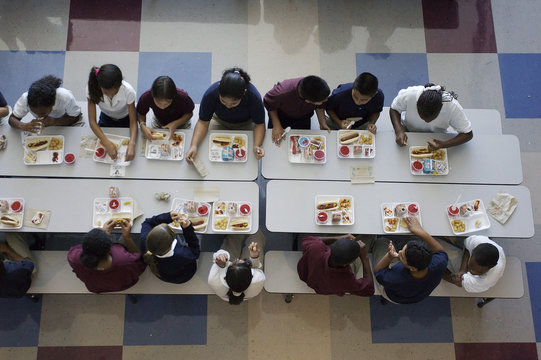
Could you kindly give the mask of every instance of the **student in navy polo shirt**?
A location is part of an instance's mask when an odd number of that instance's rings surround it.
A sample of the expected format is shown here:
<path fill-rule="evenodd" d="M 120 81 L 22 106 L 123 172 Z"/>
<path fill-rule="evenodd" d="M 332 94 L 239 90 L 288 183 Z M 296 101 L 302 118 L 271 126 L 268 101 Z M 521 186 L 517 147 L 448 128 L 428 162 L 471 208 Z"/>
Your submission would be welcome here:
<path fill-rule="evenodd" d="M 325 105 L 326 112 L 329 116 L 327 123 L 332 130 L 346 129 L 351 121 L 356 121 L 350 128 L 355 129 L 366 129 L 375 134 L 376 132 L 376 123 L 383 108 L 384 96 L 382 90 L 378 88 L 378 78 L 369 73 L 365 72 L 357 77 L 353 83 L 340 84 L 332 93 Z"/>
<path fill-rule="evenodd" d="M 220 81 L 213 84 L 206 91 L 200 104 L 199 119 L 195 127 L 190 147 L 186 155 L 187 162 L 193 165 L 193 160 L 197 153 L 198 146 L 208 132 L 209 127 L 233 130 L 253 130 L 254 138 L 253 151 L 257 159 L 261 159 L 265 155 L 262 146 L 265 133 L 265 118 L 263 105 L 260 94 L 254 85 L 250 82 L 251 78 L 243 69 L 235 67 L 225 70 Z"/>
<path fill-rule="evenodd" d="M 0 91 L 0 119 L 6 117 L 9 113 L 9 108 L 7 103 L 2 93 Z"/>
<path fill-rule="evenodd" d="M 382 296 L 391 302 L 403 304 L 416 303 L 427 297 L 439 285 L 448 263 L 448 256 L 441 244 L 425 231 L 415 217 L 406 217 L 406 222 L 410 231 L 423 241 L 409 239 L 400 251 L 396 252 L 394 244 L 385 238 L 378 238 L 374 244 L 373 257 L 377 264 L 374 270 L 377 282 L 383 286 Z"/>

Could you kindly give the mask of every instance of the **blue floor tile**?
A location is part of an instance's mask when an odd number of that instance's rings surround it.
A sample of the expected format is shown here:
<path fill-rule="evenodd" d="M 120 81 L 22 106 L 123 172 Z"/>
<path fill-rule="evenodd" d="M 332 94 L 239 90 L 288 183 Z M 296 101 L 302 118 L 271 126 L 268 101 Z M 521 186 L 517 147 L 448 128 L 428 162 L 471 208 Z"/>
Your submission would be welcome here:
<path fill-rule="evenodd" d="M 207 296 L 199 295 L 137 295 L 138 302 L 133 304 L 126 298 L 125 320 L 124 327 L 124 345 L 205 345 L 207 332 Z"/>
<path fill-rule="evenodd" d="M 541 280 L 541 262 L 526 262 L 526 266 L 529 290 L 530 294 L 530 301 L 532 310 L 532 314 L 534 326 L 536 337 L 536 342 L 541 342 L 541 286 L 540 288 Z"/>
<path fill-rule="evenodd" d="M 541 94 L 539 90 L 539 81 L 541 78 L 541 54 L 498 54 L 505 109 L 507 118 L 541 118 Z"/>
<path fill-rule="evenodd" d="M 140 95 L 151 87 L 152 83 L 157 76 L 166 75 L 173 79 L 177 87 L 187 91 L 194 103 L 200 103 L 203 95 L 211 83 L 211 53 L 181 53 L 169 52 L 165 53 L 155 52 L 140 52 L 139 57 L 138 88 L 136 92 Z"/>
<path fill-rule="evenodd" d="M 372 336 L 372 343 L 454 343 L 450 304 L 449 298 L 442 298 L 430 297 L 417 304 L 401 305 L 392 304 L 380 305 L 380 299 L 377 295 L 370 298 L 370 305 Z"/>
<path fill-rule="evenodd" d="M 394 53 L 368 54 L 356 53 L 356 68 L 357 74 L 364 72 L 369 72 L 378 77 L 379 82 L 379 86 L 383 91 L 385 95 L 384 106 L 390 106 L 394 98 L 398 93 L 399 90 L 416 85 L 423 85 L 429 81 L 428 70 L 426 53 Z"/>
<path fill-rule="evenodd" d="M 0 299 L 0 347 L 29 347 L 38 345 L 42 301 L 35 303 L 26 297 L 20 299 Z"/>
<path fill-rule="evenodd" d="M 20 96 L 27 91 L 32 82 L 46 75 L 52 74 L 62 79 L 64 72 L 64 68 L 65 52 L 61 51 L 0 51 L 0 71 L 1 87 L 0 89 L 9 105 L 13 106 Z"/>

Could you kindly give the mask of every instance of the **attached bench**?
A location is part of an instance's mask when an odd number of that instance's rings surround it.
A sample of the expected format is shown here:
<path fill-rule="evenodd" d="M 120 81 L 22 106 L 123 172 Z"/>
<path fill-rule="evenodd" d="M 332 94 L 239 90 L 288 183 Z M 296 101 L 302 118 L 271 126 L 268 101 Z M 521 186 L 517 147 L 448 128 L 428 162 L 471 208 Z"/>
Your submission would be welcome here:
<path fill-rule="evenodd" d="M 32 253 L 37 265 L 38 269 L 36 278 L 32 281 L 32 285 L 28 291 L 29 294 L 93 294 L 86 289 L 83 282 L 77 278 L 67 260 L 67 251 L 36 251 Z M 130 288 L 124 291 L 106 294 L 127 294 L 134 303 L 136 300 L 134 294 L 187 294 L 210 295 L 215 293 L 208 284 L 208 277 L 213 261 L 213 252 L 201 252 L 198 262 L 198 266 L 196 274 L 188 282 L 181 284 L 174 284 L 162 281 L 153 274 L 148 267 L 140 277 L 138 282 Z"/>
<path fill-rule="evenodd" d="M 265 268 L 266 280 L 264 286 L 265 290 L 270 293 L 280 293 L 285 294 L 285 301 L 289 303 L 292 300 L 293 294 L 315 294 L 314 290 L 307 286 L 306 283 L 299 279 L 297 272 L 297 263 L 302 255 L 302 251 L 268 251 L 265 255 Z M 444 297 L 459 297 L 482 298 L 478 305 L 480 308 L 495 298 L 520 298 L 524 295 L 524 291 L 522 275 L 522 266 L 520 260 L 515 257 L 507 257 L 506 268 L 503 276 L 499 281 L 496 286 L 482 293 L 468 293 L 462 288 L 443 280 L 431 294 L 430 296 Z M 382 295 L 376 284 L 375 289 L 375 295 Z"/>

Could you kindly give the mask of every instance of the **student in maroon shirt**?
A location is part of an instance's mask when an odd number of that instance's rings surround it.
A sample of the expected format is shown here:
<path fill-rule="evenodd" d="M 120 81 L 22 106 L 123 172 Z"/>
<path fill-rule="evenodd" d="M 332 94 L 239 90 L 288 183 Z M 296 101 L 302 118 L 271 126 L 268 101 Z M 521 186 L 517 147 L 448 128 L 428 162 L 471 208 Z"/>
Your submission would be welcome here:
<path fill-rule="evenodd" d="M 302 239 L 303 254 L 297 265 L 299 277 L 318 294 L 330 295 L 332 294 L 342 296 L 347 293 L 360 296 L 372 296 L 374 292 L 373 278 L 369 263 L 367 246 L 361 241 L 355 241 L 354 235 L 346 235 L 341 237 L 324 237 L 308 236 Z M 353 268 L 359 263 L 355 263 L 358 258 L 362 266 L 362 278 L 357 278 Z"/>
<path fill-rule="evenodd" d="M 141 252 L 139 252 L 130 236 L 131 226 L 128 221 L 121 222 L 122 233 L 126 246 L 117 243 L 113 244 L 110 235 L 115 225 L 114 220 L 109 220 L 102 229 L 94 229 L 85 235 L 82 245 L 75 246 L 70 249 L 67 257 L 69 262 L 78 278 L 83 281 L 90 292 L 98 293 L 122 291 L 137 283 L 139 276 L 144 272 L 146 265 L 143 261 Z"/>
<path fill-rule="evenodd" d="M 177 128 L 187 129 L 191 127 L 190 120 L 193 114 L 194 105 L 193 101 L 185 91 L 177 88 L 173 80 L 167 76 L 160 76 L 154 80 L 151 89 L 142 94 L 137 104 L 137 108 L 138 119 L 143 135 L 148 139 L 152 139 L 152 130 L 146 126 L 146 115 L 151 108 L 153 110 L 155 118 L 153 122 L 152 127 L 156 128 L 169 129 L 171 136 Z"/>
<path fill-rule="evenodd" d="M 279 146 L 284 129 L 289 126 L 294 129 L 310 129 L 311 119 L 315 109 L 320 126 L 320 129 L 330 130 L 326 122 L 323 105 L 327 99 L 330 93 L 330 89 L 326 82 L 322 78 L 312 75 L 307 77 L 290 79 L 279 82 L 264 96 L 264 105 L 268 112 L 269 116 L 268 128 L 273 129 L 272 134 L 273 142 Z"/>

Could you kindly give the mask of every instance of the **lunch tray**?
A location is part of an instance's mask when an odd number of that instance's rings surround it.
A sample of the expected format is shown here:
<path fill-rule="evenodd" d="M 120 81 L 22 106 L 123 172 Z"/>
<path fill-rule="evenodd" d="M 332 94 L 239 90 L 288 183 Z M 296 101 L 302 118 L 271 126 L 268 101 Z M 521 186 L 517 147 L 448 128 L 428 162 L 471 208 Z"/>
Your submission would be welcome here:
<path fill-rule="evenodd" d="M 129 165 L 132 161 L 125 161 L 128 144 L 126 144 L 126 139 L 129 143 L 130 138 L 128 137 L 111 134 L 104 134 L 111 142 L 117 145 L 117 159 L 113 160 L 106 152 L 105 156 L 101 158 L 96 155 L 96 150 L 102 146 L 100 141 L 98 140 L 95 147 L 92 159 L 97 162 L 116 165 L 125 166 Z"/>
<path fill-rule="evenodd" d="M 365 130 L 339 130 L 337 133 L 337 151 L 338 157 L 343 158 L 351 158 L 355 159 L 362 158 L 374 158 L 376 154 L 376 136 L 369 131 Z M 340 137 L 347 132 L 354 132 L 359 133 L 359 139 L 355 142 L 351 144 L 340 144 Z M 347 156 L 344 151 L 340 151 L 343 147 L 347 148 Z"/>
<path fill-rule="evenodd" d="M 129 218 L 132 225 L 133 225 L 134 209 L 134 200 L 130 197 L 121 197 L 115 198 L 105 197 L 103 198 L 95 198 L 93 202 L 93 215 L 92 226 L 95 228 L 102 228 L 107 221 L 112 218 Z M 119 204 L 118 208 L 114 209 L 109 206 L 113 200 L 117 200 Z M 116 229 L 121 225 L 115 225 Z"/>
<path fill-rule="evenodd" d="M 315 200 L 315 207 L 314 205 L 315 213 L 314 212 L 316 225 L 339 225 L 346 226 L 353 225 L 355 220 L 354 213 L 354 200 L 352 196 L 346 195 L 316 195 Z M 327 202 L 336 202 L 339 208 L 328 210 L 321 210 L 317 208 L 319 203 L 324 203 Z M 340 222 L 333 222 L 332 217 L 333 213 L 340 214 Z M 327 218 L 324 220 L 319 220 L 319 216 L 320 212 L 326 214 Z M 343 205 L 348 203 L 349 201 L 349 206 Z"/>
<path fill-rule="evenodd" d="M 312 135 L 290 134 L 288 138 L 288 156 L 289 162 L 294 163 L 319 164 L 325 164 L 327 160 L 326 147 L 326 137 L 323 135 Z M 316 151 L 323 151 L 323 159 L 319 160 L 315 159 Z M 319 147 L 315 144 L 321 143 Z"/>
<path fill-rule="evenodd" d="M 0 212 L 0 215 L 7 214 L 19 221 L 19 226 L 11 226 L 6 224 L 0 223 L 0 229 L 12 230 L 15 229 L 20 229 L 23 227 L 24 217 L 25 206 L 25 202 L 23 198 L 0 198 L 0 200 L 6 200 L 9 204 L 9 208 L 7 212 Z M 11 205 L 18 200 L 21 203 L 22 207 L 19 211 L 12 211 Z"/>
<path fill-rule="evenodd" d="M 46 136 L 36 135 L 34 136 L 28 136 L 24 138 L 23 144 L 24 150 L 24 154 L 23 161 L 25 165 L 58 165 L 63 163 L 64 155 L 64 145 L 65 141 L 64 136 L 60 135 L 54 135 Z M 35 151 L 27 148 L 27 142 L 39 140 L 40 139 L 48 139 L 52 141 L 52 139 L 56 139 L 61 141 L 61 148 L 52 150 L 50 149 L 51 145 L 44 149 Z M 35 161 L 31 160 L 35 157 Z"/>
<path fill-rule="evenodd" d="M 459 213 L 454 216 L 450 215 L 448 211 L 449 207 L 453 204 L 449 204 L 445 211 L 447 215 L 452 230 L 455 235 L 461 235 L 465 234 L 479 231 L 484 230 L 490 228 L 490 223 L 488 215 L 484 204 L 481 199 L 476 199 L 474 200 L 458 203 L 456 205 L 459 209 Z M 474 209 L 475 202 L 478 201 L 478 205 L 477 210 L 473 210 L 469 216 L 462 216 L 460 213 L 460 207 L 464 205 L 470 205 Z M 459 231 L 457 227 L 453 226 L 453 221 L 461 221 L 464 225 L 464 231 Z"/>
<path fill-rule="evenodd" d="M 449 172 L 449 165 L 447 153 L 447 149 L 440 149 L 444 155 L 443 160 L 436 160 L 429 157 L 412 157 L 412 151 L 416 149 L 423 148 L 427 148 L 424 146 L 410 146 L 409 151 L 409 162 L 410 170 L 413 175 L 447 175 Z M 419 161 L 422 167 L 418 171 L 414 167 L 414 162 Z"/>
<path fill-rule="evenodd" d="M 393 203 L 382 203 L 381 208 L 383 231 L 386 233 L 410 233 L 404 218 L 414 216 L 418 218 L 420 224 L 422 225 L 421 216 L 421 210 L 419 204 L 416 202 L 397 202 Z M 395 213 L 395 209 L 397 205 L 401 205 L 405 205 L 406 209 L 412 204 L 417 206 L 418 211 L 416 215 L 410 214 L 408 209 L 404 215 L 397 216 Z"/>
<path fill-rule="evenodd" d="M 213 162 L 241 163 L 246 162 L 249 155 L 248 152 L 248 138 L 246 134 L 220 133 L 211 133 L 209 141 L 209 160 Z M 231 139 L 229 145 L 221 145 L 213 143 L 213 139 L 218 137 L 222 137 Z M 236 154 L 236 150 L 244 150 L 245 154 L 244 158 L 238 158 Z M 224 156 L 224 151 L 229 153 L 233 157 L 227 161 Z M 239 140 L 244 143 L 239 146 L 239 143 L 235 140 Z"/>
<path fill-rule="evenodd" d="M 233 201 L 218 201 L 213 204 L 212 212 L 213 216 L 212 223 L 212 230 L 218 232 L 248 232 L 251 230 L 252 218 L 252 210 L 253 208 L 251 202 Z M 237 219 L 247 221 L 249 227 L 242 229 L 235 229 L 230 226 L 230 222 Z M 245 205 L 248 205 L 248 211 L 242 211 L 246 209 Z M 219 226 L 221 221 L 222 227 Z"/>
<path fill-rule="evenodd" d="M 174 212 L 178 212 L 179 214 L 188 216 L 189 219 L 204 218 L 205 220 L 205 226 L 201 229 L 194 231 L 197 233 L 205 233 L 208 227 L 208 222 L 210 218 L 212 207 L 209 203 L 205 202 L 200 202 L 186 199 L 178 198 L 174 198 L 172 202 L 171 211 Z M 174 222 L 168 225 L 173 229 L 182 230 L 182 228 L 179 223 L 174 221 Z M 207 206 L 207 211 L 206 215 L 202 215 L 198 213 L 198 209 L 202 206 Z M 189 211 L 188 205 L 192 201 L 195 205 L 195 211 Z"/>
<path fill-rule="evenodd" d="M 177 139 L 169 139 L 169 133 L 167 133 L 167 138 L 163 140 L 146 140 L 145 155 L 146 159 L 160 160 L 164 160 L 179 161 L 183 160 L 184 156 L 184 148 L 185 138 L 184 133 L 180 132 L 174 132 L 175 136 L 178 136 Z"/>

